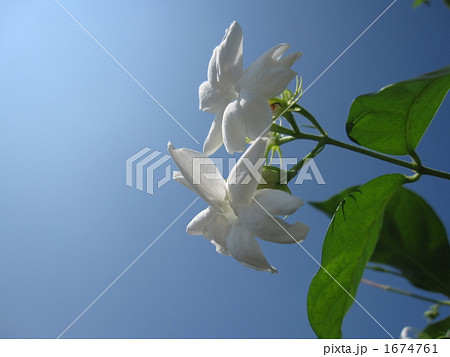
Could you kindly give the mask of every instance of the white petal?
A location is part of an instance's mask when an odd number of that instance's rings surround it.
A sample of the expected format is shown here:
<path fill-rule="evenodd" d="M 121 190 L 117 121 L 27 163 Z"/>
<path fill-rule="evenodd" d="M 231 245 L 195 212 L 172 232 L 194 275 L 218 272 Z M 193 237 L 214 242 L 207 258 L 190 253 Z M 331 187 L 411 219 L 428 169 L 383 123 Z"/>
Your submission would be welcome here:
<path fill-rule="evenodd" d="M 289 215 L 293 213 L 300 207 L 303 205 L 303 201 L 299 198 L 288 193 L 280 190 L 270 189 L 261 189 L 257 190 L 253 197 L 257 202 L 255 203 L 259 204 L 267 210 L 270 214 L 275 215 Z"/>
<path fill-rule="evenodd" d="M 207 137 L 204 142 L 203 151 L 204 155 L 209 156 L 216 152 L 220 147 L 223 143 L 222 129 L 223 113 L 225 108 L 222 106 L 218 111 L 212 124 L 209 132 Z"/>
<path fill-rule="evenodd" d="M 260 136 L 265 134 L 270 128 L 272 120 L 272 112 L 266 98 L 262 95 L 256 92 L 243 88 L 239 94 L 239 101 L 245 120 L 247 137 L 253 140 L 257 139 Z"/>
<path fill-rule="evenodd" d="M 282 43 L 275 46 L 269 50 L 262 56 L 260 57 L 267 57 L 272 59 L 276 61 L 280 60 L 281 58 L 290 47 L 290 45 L 286 43 Z"/>
<path fill-rule="evenodd" d="M 279 64 L 286 67 L 290 67 L 301 57 L 302 53 L 300 52 L 296 52 L 291 54 L 279 60 L 278 63 Z"/>
<path fill-rule="evenodd" d="M 231 171 L 227 182 L 231 197 L 231 207 L 239 205 L 247 205 L 252 203 L 252 197 L 259 183 L 260 177 L 257 176 L 261 174 L 264 159 L 265 151 L 268 139 L 265 137 L 260 137 L 252 143 L 238 161 Z"/>
<path fill-rule="evenodd" d="M 401 339 L 416 339 L 420 338 L 420 335 L 422 331 L 414 327 L 408 326 L 407 326 L 402 329 L 400 336 Z"/>
<path fill-rule="evenodd" d="M 207 76 L 209 84 L 210 82 L 211 87 L 215 89 L 215 90 L 219 90 L 220 89 L 218 85 L 218 68 L 217 59 L 218 45 L 214 50 L 209 62 Z"/>
<path fill-rule="evenodd" d="M 281 57 L 290 46 L 287 44 L 279 44 L 268 51 L 260 57 L 246 70 L 237 84 L 236 89 L 246 88 L 261 93 L 267 100 L 281 93 L 287 86 L 291 80 L 295 77 L 296 73 L 289 67 L 300 57 L 298 53 L 292 54 L 282 59 Z"/>
<path fill-rule="evenodd" d="M 226 32 L 226 34 L 218 53 L 219 73 L 219 80 L 222 81 L 223 77 L 231 78 L 229 79 L 233 85 L 239 80 L 243 73 L 243 34 L 240 26 L 235 20 Z"/>
<path fill-rule="evenodd" d="M 222 127 L 223 141 L 227 152 L 231 154 L 235 152 L 241 152 L 245 150 L 246 144 L 246 131 L 245 124 L 242 109 L 238 101 L 239 100 L 235 100 L 229 103 L 224 112 L 223 117 Z"/>
<path fill-rule="evenodd" d="M 244 265 L 253 269 L 263 271 L 268 271 L 272 273 L 277 273 L 276 269 L 268 263 L 258 243 L 251 233 L 242 226 L 238 220 L 233 225 L 227 239 L 228 250 L 234 258 Z"/>
<path fill-rule="evenodd" d="M 222 102 L 223 98 L 222 94 L 212 88 L 209 82 L 205 81 L 200 85 L 199 90 L 199 109 L 206 112 L 215 113 L 217 112 Z"/>
<path fill-rule="evenodd" d="M 216 210 L 210 206 L 209 207 L 197 214 L 191 221 L 188 225 L 186 229 L 186 232 L 191 235 L 203 235 L 206 230 L 207 225 L 217 212 L 217 210 Z"/>
<path fill-rule="evenodd" d="M 168 143 L 168 150 L 169 152 L 190 188 L 200 196 L 208 203 L 212 206 L 221 209 L 225 204 L 228 205 L 227 198 L 228 196 L 226 184 L 219 171 L 212 160 L 201 153 L 193 150 L 185 149 L 174 149 L 172 144 Z"/>
<path fill-rule="evenodd" d="M 221 254 L 226 255 L 230 255 L 229 251 L 228 251 L 226 239 L 231 229 L 232 225 L 237 218 L 231 211 L 231 215 L 222 213 L 216 213 L 208 223 L 207 226 L 207 233 L 208 237 L 211 241 L 216 247 L 216 251 Z"/>
<path fill-rule="evenodd" d="M 290 68 L 279 65 L 274 65 L 264 73 L 266 74 L 264 81 L 264 84 L 261 84 L 261 88 L 263 88 L 262 94 L 268 98 L 272 98 L 278 95 L 283 92 L 291 81 L 296 75 L 297 73 Z"/>
<path fill-rule="evenodd" d="M 283 244 L 291 244 L 303 241 L 306 237 L 310 228 L 299 221 L 292 225 L 281 219 L 270 214 L 255 202 L 250 205 L 238 207 L 235 211 L 243 226 L 249 230 L 259 238 L 268 241 Z"/>
<path fill-rule="evenodd" d="M 195 192 L 192 188 L 191 186 L 188 182 L 184 177 L 180 171 L 173 171 L 172 178 L 177 182 L 183 185 L 189 189 Z"/>
<path fill-rule="evenodd" d="M 208 80 L 213 88 L 218 91 L 222 91 L 227 88 L 225 87 L 234 86 L 242 75 L 243 71 L 243 36 L 241 27 L 237 22 L 233 22 L 226 32 L 221 44 L 214 49 L 208 68 Z"/>

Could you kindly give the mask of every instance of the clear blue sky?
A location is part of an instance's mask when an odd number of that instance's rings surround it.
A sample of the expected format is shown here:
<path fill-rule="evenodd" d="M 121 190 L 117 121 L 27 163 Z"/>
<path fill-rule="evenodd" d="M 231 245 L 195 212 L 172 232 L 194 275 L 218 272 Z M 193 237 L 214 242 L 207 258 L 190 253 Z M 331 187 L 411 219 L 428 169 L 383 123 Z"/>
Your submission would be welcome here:
<path fill-rule="evenodd" d="M 177 147 L 201 149 L 110 57 L 53 1 L 4 1 L 0 4 L 0 218 L 0 338 L 56 338 L 195 198 L 194 194 L 172 181 L 150 195 L 125 185 L 125 159 L 145 147 L 165 152 L 169 139 Z M 244 67 L 252 63 L 258 56 L 277 43 L 286 42 L 305 54 L 294 66 L 307 87 L 392 1 L 195 1 L 89 1 L 61 0 L 61 4 L 199 141 L 205 139 L 213 115 L 198 111 L 198 85 L 206 79 L 207 65 L 212 52 L 231 22 L 237 19 L 244 30 Z M 185 225 L 207 204 L 198 200 L 65 334 L 64 338 L 314 338 L 306 318 L 306 297 L 309 284 L 318 267 L 297 245 L 284 246 L 260 242 L 267 258 L 279 271 L 278 276 L 245 268 L 233 259 L 219 255 L 205 239 L 186 235 Z M 344 125 L 351 102 L 355 96 L 449 65 L 450 10 L 437 0 L 429 7 L 411 8 L 412 0 L 398 0 L 359 41 L 346 52 L 302 98 L 300 103 L 315 115 L 333 137 L 346 140 Z M 291 189 L 306 201 L 321 201 L 351 185 L 360 184 L 386 172 L 408 172 L 394 166 L 329 147 L 315 160 L 327 185 L 308 181 Z M 361 285 L 357 298 L 394 337 L 407 325 L 422 327 L 427 323 L 421 314 L 429 304 Z M 448 143 L 450 102 L 447 98 L 418 149 L 425 165 L 448 171 L 450 150 Z M 300 220 L 312 228 L 303 246 L 318 259 L 329 219 L 307 204 L 288 219 Z M 426 197 L 449 229 L 448 183 L 440 179 L 424 177 L 410 188 Z M 359 307 L 353 305 L 343 325 L 344 338 L 383 338 L 388 337 Z M 407 282 L 377 273 L 365 273 L 367 278 L 415 291 Z M 285 151 L 286 155 L 303 156 L 311 145 L 294 143 Z M 226 155 L 222 148 L 215 156 Z"/>

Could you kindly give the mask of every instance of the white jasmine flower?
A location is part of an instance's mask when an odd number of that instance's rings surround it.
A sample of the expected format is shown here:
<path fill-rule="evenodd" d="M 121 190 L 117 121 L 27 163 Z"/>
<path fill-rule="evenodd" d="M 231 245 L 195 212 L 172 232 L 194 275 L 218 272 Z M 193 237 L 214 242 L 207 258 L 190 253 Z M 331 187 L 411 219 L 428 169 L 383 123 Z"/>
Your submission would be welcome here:
<path fill-rule="evenodd" d="M 401 339 L 415 339 L 419 338 L 419 334 L 422 332 L 420 330 L 414 327 L 408 326 L 407 326 L 402 329 L 400 336 Z"/>
<path fill-rule="evenodd" d="M 283 191 L 268 189 L 256 190 L 261 177 L 262 165 L 258 165 L 260 159 L 264 157 L 267 139 L 262 137 L 255 140 L 235 165 L 231 172 L 227 181 L 224 180 L 213 161 L 203 154 L 192 150 L 184 149 L 174 149 L 170 142 L 167 149 L 180 170 L 174 173 L 174 179 L 200 195 L 210 206 L 194 217 L 187 227 L 187 233 L 194 235 L 202 235 L 216 246 L 216 251 L 224 255 L 230 255 L 244 265 L 254 269 L 277 273 L 276 269 L 268 263 L 255 237 L 268 241 L 284 244 L 290 244 L 302 241 L 307 235 L 309 227 L 299 222 L 292 225 L 277 217 L 272 218 L 267 212 L 273 215 L 288 215 L 293 213 L 303 204 L 302 200 Z"/>
<path fill-rule="evenodd" d="M 202 83 L 199 88 L 199 94 L 200 110 L 216 114 L 212 125 L 208 135 L 205 141 L 203 151 L 208 156 L 215 152 L 223 144 L 222 127 L 222 122 L 224 110 L 229 103 L 236 98 L 238 94 L 235 89 L 237 83 L 243 73 L 243 35 L 241 27 L 237 22 L 233 22 L 226 32 L 221 44 L 214 49 L 208 68 L 208 80 Z"/>
<path fill-rule="evenodd" d="M 282 57 L 289 48 L 289 44 L 284 43 L 277 45 L 269 50 L 260 57 L 247 69 L 239 80 L 237 86 L 238 91 L 242 88 L 257 92 L 264 96 L 265 98 L 270 99 L 278 95 L 285 90 L 291 80 L 298 74 L 290 68 L 301 56 L 300 52 L 293 53 L 283 58 Z"/>
<path fill-rule="evenodd" d="M 297 73 L 290 68 L 300 57 L 301 53 L 297 52 L 281 58 L 289 48 L 289 44 L 279 44 L 268 51 L 255 61 L 247 70 L 243 73 L 243 38 L 242 29 L 236 21 L 226 31 L 225 36 L 220 45 L 215 48 L 208 67 L 208 81 L 201 84 L 199 90 L 200 110 L 215 113 L 215 118 L 204 144 L 203 153 L 208 156 L 212 154 L 223 144 L 229 153 L 245 151 L 247 137 L 253 140 L 264 134 L 270 128 L 272 113 L 267 100 L 281 93 Z"/>

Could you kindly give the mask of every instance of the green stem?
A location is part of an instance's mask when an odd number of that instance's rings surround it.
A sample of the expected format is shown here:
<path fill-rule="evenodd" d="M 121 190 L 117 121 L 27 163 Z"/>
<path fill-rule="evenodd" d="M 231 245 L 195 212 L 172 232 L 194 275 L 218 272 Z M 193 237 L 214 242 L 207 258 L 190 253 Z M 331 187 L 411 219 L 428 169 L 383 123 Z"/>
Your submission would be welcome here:
<path fill-rule="evenodd" d="M 313 125 L 323 136 L 327 136 L 328 135 L 327 133 L 321 126 L 314 116 L 304 108 L 301 106 L 297 104 L 295 104 L 292 108 L 291 110 L 300 114 L 310 121 Z"/>
<path fill-rule="evenodd" d="M 417 165 L 422 166 L 420 158 L 417 153 L 413 150 L 411 150 L 409 154 L 412 159 Z"/>
<path fill-rule="evenodd" d="M 366 266 L 366 269 L 372 270 L 374 271 L 387 273 L 398 276 L 403 277 L 404 277 L 402 274 L 396 271 L 382 267 L 378 266 L 373 266 L 370 265 Z"/>
<path fill-rule="evenodd" d="M 296 133 L 300 133 L 300 130 L 296 122 L 294 117 L 291 112 L 288 111 L 284 113 L 283 116 L 288 122 L 291 126 L 294 132 Z"/>
<path fill-rule="evenodd" d="M 298 162 L 288 171 L 288 182 L 296 176 L 298 171 L 302 168 L 306 160 L 314 158 L 317 155 L 323 150 L 324 146 L 323 142 L 319 142 L 310 153 L 306 155 L 303 159 Z"/>
<path fill-rule="evenodd" d="M 317 121 L 314 116 L 305 109 L 297 104 L 301 94 L 300 94 L 278 115 L 277 119 L 289 111 L 299 112 L 309 120 L 322 135 L 315 135 L 300 132 L 294 120 L 295 125 L 292 126 L 294 131 L 272 123 L 272 131 L 288 135 L 287 137 L 279 138 L 276 145 L 280 145 L 298 139 L 303 139 L 316 141 L 319 143 L 314 150 L 318 149 L 316 154 L 311 153 L 306 156 L 301 162 L 308 158 L 312 158 L 328 144 L 356 152 L 387 162 L 406 168 L 418 173 L 410 178 L 410 182 L 417 181 L 421 175 L 429 175 L 450 180 L 450 173 L 445 172 L 426 167 L 422 165 L 419 156 L 413 151 L 409 154 L 414 162 L 409 162 L 394 158 L 386 155 L 349 144 L 330 138 Z M 291 169 L 291 173 L 295 171 Z M 291 125 L 292 120 L 289 121 Z M 298 168 L 295 173 L 300 169 Z"/>
<path fill-rule="evenodd" d="M 392 287 L 388 285 L 378 283 L 362 278 L 361 281 L 362 282 L 368 285 L 382 289 L 386 291 L 389 291 L 397 293 L 403 295 L 411 297 L 425 301 L 430 302 L 441 305 L 450 306 L 450 301 L 448 300 L 438 300 L 431 298 L 412 293 L 411 292 L 396 288 Z"/>
<path fill-rule="evenodd" d="M 428 175 L 442 178 L 450 180 L 450 173 L 440 171 L 423 166 L 417 163 L 403 161 L 386 155 L 365 149 L 364 148 L 345 143 L 331 138 L 327 136 L 320 136 L 311 134 L 303 133 L 295 133 L 292 140 L 299 139 L 303 139 L 316 141 L 322 143 L 325 145 L 331 145 L 339 147 L 366 155 L 384 161 L 403 167 L 407 168 L 416 172 L 422 175 Z M 285 140 L 285 142 L 292 141 L 290 140 Z"/>

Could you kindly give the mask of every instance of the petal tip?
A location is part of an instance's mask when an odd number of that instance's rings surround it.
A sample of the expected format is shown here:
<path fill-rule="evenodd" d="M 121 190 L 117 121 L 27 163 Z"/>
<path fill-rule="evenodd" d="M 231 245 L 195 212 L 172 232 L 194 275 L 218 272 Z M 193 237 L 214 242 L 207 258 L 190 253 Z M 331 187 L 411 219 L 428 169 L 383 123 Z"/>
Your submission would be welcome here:
<path fill-rule="evenodd" d="M 309 232 L 310 228 L 310 227 L 300 222 L 297 222 L 292 225 L 288 231 L 290 236 L 296 241 L 294 242 L 300 243 L 305 240 Z"/>

